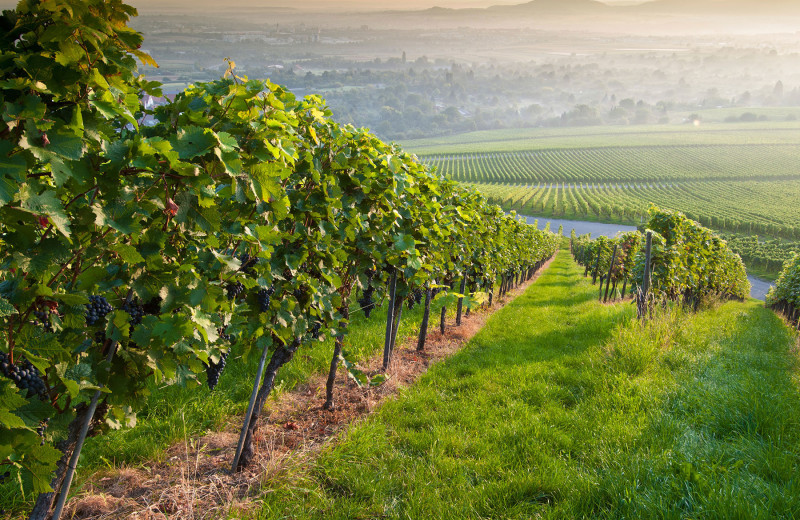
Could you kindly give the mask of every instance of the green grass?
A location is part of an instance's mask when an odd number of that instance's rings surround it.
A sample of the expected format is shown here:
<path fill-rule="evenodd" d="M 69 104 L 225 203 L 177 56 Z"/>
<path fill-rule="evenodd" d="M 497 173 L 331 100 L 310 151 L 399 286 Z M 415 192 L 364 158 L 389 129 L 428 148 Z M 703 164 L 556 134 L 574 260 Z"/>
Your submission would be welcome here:
<path fill-rule="evenodd" d="M 596 303 L 596 288 L 589 284 L 565 252 L 525 294 L 493 316 L 486 327 L 458 354 L 431 369 L 418 383 L 384 405 L 376 415 L 354 427 L 309 466 L 268 482 L 260 518 L 410 518 L 521 518 L 649 518 L 800 518 L 800 394 L 795 335 L 772 313 L 753 301 L 728 303 L 692 316 L 671 309 L 643 328 L 633 317 L 632 304 L 605 306 Z"/>

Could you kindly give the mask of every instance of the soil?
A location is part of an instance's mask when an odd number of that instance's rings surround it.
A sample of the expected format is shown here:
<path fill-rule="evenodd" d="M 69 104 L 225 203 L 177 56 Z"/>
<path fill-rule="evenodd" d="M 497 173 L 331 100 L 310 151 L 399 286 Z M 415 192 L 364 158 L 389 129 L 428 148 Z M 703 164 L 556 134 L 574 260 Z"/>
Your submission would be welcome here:
<path fill-rule="evenodd" d="M 551 259 L 533 278 L 499 298 L 492 307 L 474 311 L 462 318 L 462 325 L 457 327 L 451 319 L 443 336 L 438 329 L 438 319 L 433 320 L 424 352 L 417 352 L 417 335 L 398 339 L 386 382 L 378 387 L 359 388 L 341 367 L 337 374 L 334 411 L 323 410 L 326 374 L 319 374 L 297 388 L 269 401 L 255 438 L 256 458 L 249 468 L 236 474 L 230 472 L 242 419 L 233 416 L 224 431 L 212 433 L 174 445 L 168 450 L 165 462 L 135 468 L 125 467 L 101 471 L 91 476 L 75 498 L 67 505 L 66 518 L 93 520 L 127 518 L 133 520 L 195 520 L 227 517 L 231 511 L 258 511 L 258 496 L 269 482 L 287 473 L 292 468 L 308 464 L 321 447 L 333 442 L 352 425 L 366 418 L 385 400 L 392 397 L 402 388 L 412 384 L 434 364 L 458 351 L 484 326 L 491 315 L 525 291 L 550 264 Z M 382 351 L 361 368 L 370 374 L 381 373 Z"/>

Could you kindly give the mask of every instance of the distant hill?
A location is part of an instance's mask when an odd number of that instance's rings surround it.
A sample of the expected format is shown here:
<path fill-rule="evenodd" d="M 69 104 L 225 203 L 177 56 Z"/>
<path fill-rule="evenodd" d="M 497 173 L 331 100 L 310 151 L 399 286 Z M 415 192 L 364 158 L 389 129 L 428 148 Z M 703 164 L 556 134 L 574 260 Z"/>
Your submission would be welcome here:
<path fill-rule="evenodd" d="M 498 5 L 490 7 L 486 10 L 490 11 L 508 13 L 529 13 L 533 14 L 544 13 L 560 13 L 574 14 L 591 13 L 600 11 L 604 12 L 617 9 L 596 0 L 533 0 L 526 3 L 511 5 Z"/>
<path fill-rule="evenodd" d="M 661 12 L 679 14 L 760 15 L 767 14 L 771 15 L 790 14 L 800 14 L 800 3 L 796 0 L 657 0 L 629 8 L 642 12 Z"/>
<path fill-rule="evenodd" d="M 421 15 L 444 16 L 518 16 L 522 17 L 535 16 L 591 15 L 652 13 L 657 14 L 692 15 L 698 14 L 727 16 L 774 15 L 800 15 L 800 0 L 657 0 L 635 5 L 611 5 L 595 0 L 532 0 L 526 3 L 507 5 L 496 5 L 486 8 L 450 8 L 436 7 L 414 12 Z M 406 11 L 397 13 L 410 14 Z"/>

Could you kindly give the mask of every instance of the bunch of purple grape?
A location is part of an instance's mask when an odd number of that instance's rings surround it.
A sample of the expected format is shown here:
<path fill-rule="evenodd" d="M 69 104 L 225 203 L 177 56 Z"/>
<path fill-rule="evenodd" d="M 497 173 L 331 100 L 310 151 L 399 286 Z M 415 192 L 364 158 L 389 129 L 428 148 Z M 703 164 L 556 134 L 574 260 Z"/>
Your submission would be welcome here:
<path fill-rule="evenodd" d="M 30 362 L 26 360 L 18 365 L 11 362 L 10 358 L 7 354 L 0 352 L 0 373 L 7 378 L 13 381 L 19 390 L 26 391 L 26 397 L 31 398 L 37 395 L 40 399 L 45 400 L 47 391 L 46 386 L 37 368 L 33 366 Z"/>
<path fill-rule="evenodd" d="M 101 320 L 108 314 L 113 311 L 113 307 L 108 302 L 105 297 L 92 295 L 93 296 L 89 296 L 90 303 L 86 305 L 86 321 L 88 326 L 92 326 Z"/>

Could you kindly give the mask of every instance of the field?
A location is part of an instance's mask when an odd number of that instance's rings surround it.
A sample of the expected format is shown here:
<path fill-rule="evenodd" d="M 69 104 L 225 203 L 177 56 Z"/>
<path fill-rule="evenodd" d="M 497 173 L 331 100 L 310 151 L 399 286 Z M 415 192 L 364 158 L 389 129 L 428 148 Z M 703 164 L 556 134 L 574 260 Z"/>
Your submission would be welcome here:
<path fill-rule="evenodd" d="M 476 187 L 494 201 L 528 215 L 637 224 L 642 223 L 651 202 L 663 208 L 680 210 L 705 225 L 719 230 L 786 238 L 800 238 L 800 144 L 797 140 L 799 124 L 775 123 L 688 125 L 667 125 L 658 127 L 558 129 L 482 132 L 453 137 L 403 143 L 424 161 L 436 167 L 444 175 Z"/>

